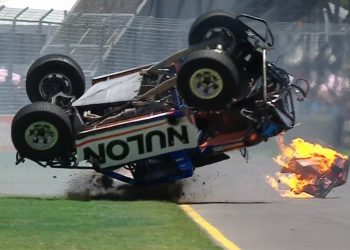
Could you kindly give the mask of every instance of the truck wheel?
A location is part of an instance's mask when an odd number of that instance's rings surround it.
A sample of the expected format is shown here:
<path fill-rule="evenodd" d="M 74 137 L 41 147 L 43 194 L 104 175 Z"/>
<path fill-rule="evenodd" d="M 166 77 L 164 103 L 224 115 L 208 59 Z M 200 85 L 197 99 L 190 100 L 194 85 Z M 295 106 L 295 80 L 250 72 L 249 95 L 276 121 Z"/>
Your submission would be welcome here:
<path fill-rule="evenodd" d="M 46 102 L 37 102 L 23 107 L 15 116 L 12 123 L 11 131 L 12 141 L 19 154 L 24 157 L 36 161 L 48 161 L 67 154 L 72 148 L 72 129 L 69 117 L 59 106 Z"/>
<path fill-rule="evenodd" d="M 191 54 L 178 72 L 177 81 L 177 87 L 186 103 L 186 104 L 190 106 L 207 110 L 215 110 L 224 108 L 232 98 L 237 98 L 240 94 L 238 90 L 239 76 L 235 65 L 229 57 L 222 53 L 210 50 L 201 50 Z"/>
<path fill-rule="evenodd" d="M 50 54 L 39 58 L 31 65 L 27 73 L 26 86 L 27 94 L 31 102 L 46 101 L 50 102 L 52 97 L 58 93 L 62 92 L 67 95 L 74 96 L 78 98 L 85 92 L 85 80 L 83 72 L 78 63 L 68 56 L 59 54 Z"/>
<path fill-rule="evenodd" d="M 196 20 L 192 25 L 189 32 L 188 41 L 189 45 L 194 45 L 210 39 L 216 37 L 221 37 L 230 41 L 230 43 L 234 43 L 237 44 L 248 39 L 247 34 L 242 23 L 229 13 L 221 11 L 212 11 L 199 17 Z"/>

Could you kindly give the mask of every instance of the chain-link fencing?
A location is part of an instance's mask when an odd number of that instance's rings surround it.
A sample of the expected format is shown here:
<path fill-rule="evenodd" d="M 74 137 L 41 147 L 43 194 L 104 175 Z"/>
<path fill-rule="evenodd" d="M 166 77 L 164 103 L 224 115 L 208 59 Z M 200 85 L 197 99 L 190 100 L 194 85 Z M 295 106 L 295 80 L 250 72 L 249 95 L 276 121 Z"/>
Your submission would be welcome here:
<path fill-rule="evenodd" d="M 69 55 L 79 63 L 83 69 L 88 82 L 94 76 L 112 72 L 156 61 L 186 46 L 186 36 L 191 20 L 157 19 L 150 17 L 142 17 L 131 14 L 104 14 L 70 13 L 59 11 L 45 11 L 37 10 L 1 8 L 0 13 L 0 114 L 12 114 L 28 102 L 25 90 L 25 75 L 31 63 L 38 57 L 46 54 L 57 53 Z"/>
<path fill-rule="evenodd" d="M 25 90 L 25 77 L 31 62 L 40 56 L 52 53 L 59 53 L 71 56 L 82 66 L 88 82 L 92 77 L 158 61 L 174 52 L 187 46 L 187 34 L 193 19 L 171 19 L 137 16 L 130 14 L 105 14 L 71 13 L 52 10 L 48 11 L 25 9 L 15 9 L 0 7 L 0 114 L 13 114 L 21 107 L 29 102 Z M 316 24 L 293 22 L 291 23 L 271 23 L 272 29 L 276 39 L 276 49 L 270 53 L 270 59 L 298 75 L 311 80 L 313 87 L 313 95 L 317 95 L 321 85 L 325 82 L 331 73 L 340 75 L 347 80 L 349 47 L 346 42 L 349 36 L 349 30 L 346 26 L 339 24 L 320 23 Z"/>

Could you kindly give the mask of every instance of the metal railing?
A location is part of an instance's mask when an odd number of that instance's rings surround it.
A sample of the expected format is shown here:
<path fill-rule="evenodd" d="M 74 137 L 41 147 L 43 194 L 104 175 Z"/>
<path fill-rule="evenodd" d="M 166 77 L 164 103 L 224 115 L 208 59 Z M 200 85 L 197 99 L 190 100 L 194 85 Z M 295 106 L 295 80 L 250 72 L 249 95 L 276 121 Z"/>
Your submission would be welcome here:
<path fill-rule="evenodd" d="M 141 17 L 130 14 L 105 14 L 71 13 L 51 10 L 47 11 L 38 10 L 6 8 L 2 6 L 0 10 L 0 114 L 11 114 L 15 112 L 22 106 L 28 103 L 24 87 L 26 73 L 31 63 L 37 58 L 45 54 L 58 53 L 69 55 L 81 65 L 88 81 L 95 76 L 120 70 L 159 60 L 171 53 L 186 46 L 186 36 L 191 20 L 156 19 L 151 17 Z M 11 74 L 21 77 L 20 81 L 12 79 Z"/>
<path fill-rule="evenodd" d="M 193 19 L 171 19 L 137 16 L 130 14 L 105 14 L 71 13 L 51 10 L 47 11 L 26 9 L 12 9 L 1 6 L 0 11 L 0 114 L 13 114 L 21 107 L 29 102 L 25 92 L 25 75 L 32 61 L 43 55 L 51 53 L 60 53 L 68 55 L 75 59 L 82 67 L 88 81 L 95 76 L 125 69 L 158 61 L 172 53 L 187 46 L 187 34 Z M 293 67 L 289 61 L 294 56 L 294 50 L 300 46 L 305 56 L 310 58 L 310 46 L 320 48 L 330 36 L 337 36 L 346 37 L 349 32 L 348 28 L 340 25 L 327 26 L 320 24 L 280 23 L 270 24 L 276 38 L 276 49 L 270 55 L 274 60 L 283 54 L 283 62 L 288 66 Z M 347 44 L 344 49 L 348 51 Z"/>

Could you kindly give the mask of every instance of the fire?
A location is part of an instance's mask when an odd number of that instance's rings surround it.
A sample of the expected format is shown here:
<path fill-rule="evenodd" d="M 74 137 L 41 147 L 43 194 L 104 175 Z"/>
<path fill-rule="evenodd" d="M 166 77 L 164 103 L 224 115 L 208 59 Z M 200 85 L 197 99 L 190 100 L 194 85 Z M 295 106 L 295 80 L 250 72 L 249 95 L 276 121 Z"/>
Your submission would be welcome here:
<path fill-rule="evenodd" d="M 312 196 L 308 194 L 303 192 L 301 193 L 294 193 L 292 188 L 293 184 L 291 183 L 296 183 L 295 178 L 291 176 L 283 176 L 279 173 L 276 173 L 275 177 L 269 176 L 266 177 L 266 181 L 270 184 L 272 188 L 276 190 L 282 197 L 295 198 L 311 198 Z M 284 186 L 289 186 L 290 188 L 291 189 L 286 189 L 280 188 L 281 184 L 284 184 Z"/>
<path fill-rule="evenodd" d="M 319 176 L 330 170 L 334 162 L 337 157 L 347 160 L 348 157 L 339 153 L 332 149 L 324 147 L 319 144 L 314 144 L 299 138 L 293 140 L 290 145 L 285 145 L 282 135 L 277 138 L 277 143 L 280 149 L 280 155 L 274 158 L 274 160 L 282 169 L 274 175 L 276 176 L 267 176 L 266 180 L 275 190 L 279 192 L 282 197 L 303 198 L 309 198 L 313 196 L 304 192 L 305 188 L 314 186 Z"/>

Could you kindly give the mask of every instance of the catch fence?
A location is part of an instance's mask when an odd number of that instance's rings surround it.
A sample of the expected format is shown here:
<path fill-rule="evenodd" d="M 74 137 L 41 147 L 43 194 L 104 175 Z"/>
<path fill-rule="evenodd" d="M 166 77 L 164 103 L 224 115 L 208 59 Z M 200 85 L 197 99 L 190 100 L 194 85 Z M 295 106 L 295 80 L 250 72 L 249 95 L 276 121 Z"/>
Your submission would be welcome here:
<path fill-rule="evenodd" d="M 174 52 L 187 46 L 187 34 L 193 19 L 170 19 L 138 16 L 131 14 L 98 14 L 69 12 L 49 10 L 15 9 L 0 6 L 0 114 L 13 114 L 21 107 L 29 102 L 25 90 L 25 81 L 26 73 L 31 63 L 40 56 L 52 53 L 59 53 L 68 55 L 75 59 L 82 67 L 88 81 L 95 76 L 129 68 L 158 61 Z M 273 23 L 272 28 L 276 38 L 276 49 L 270 55 L 273 61 L 282 56 L 278 63 L 287 68 L 306 71 L 301 73 L 307 75 L 317 66 L 324 67 L 320 61 L 323 47 L 328 46 L 341 48 L 344 52 L 333 51 L 337 59 L 341 60 L 342 70 L 347 63 L 343 56 L 350 54 L 346 42 L 349 32 L 348 28 L 341 25 L 323 24 Z M 318 65 L 309 65 L 314 61 Z"/>

